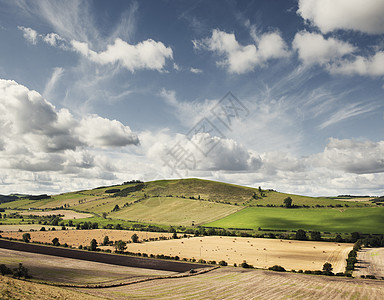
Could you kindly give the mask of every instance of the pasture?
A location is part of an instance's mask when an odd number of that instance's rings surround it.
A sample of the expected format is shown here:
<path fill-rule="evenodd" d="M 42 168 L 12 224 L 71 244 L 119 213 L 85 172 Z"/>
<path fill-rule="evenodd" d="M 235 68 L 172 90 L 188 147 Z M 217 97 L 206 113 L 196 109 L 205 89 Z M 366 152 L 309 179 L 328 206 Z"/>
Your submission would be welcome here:
<path fill-rule="evenodd" d="M 355 231 L 365 233 L 384 233 L 384 207 L 343 208 L 327 208 L 307 209 L 303 208 L 297 209 L 257 207 L 249 207 L 216 221 L 204 225 L 210 227 L 233 228 L 247 228 L 256 230 L 259 228 L 295 230 L 300 229 L 327 232 L 353 232 Z"/>

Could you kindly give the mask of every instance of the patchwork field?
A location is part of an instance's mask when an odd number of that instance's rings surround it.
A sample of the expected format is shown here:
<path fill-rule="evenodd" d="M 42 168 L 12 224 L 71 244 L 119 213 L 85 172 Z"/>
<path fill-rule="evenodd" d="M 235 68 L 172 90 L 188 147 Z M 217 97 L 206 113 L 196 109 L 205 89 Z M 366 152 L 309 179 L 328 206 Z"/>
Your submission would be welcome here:
<path fill-rule="evenodd" d="M 358 262 L 356 265 L 356 269 L 353 273 L 354 276 L 359 277 L 362 275 L 373 275 L 379 279 L 384 278 L 384 248 L 364 248 L 359 251 L 357 256 Z"/>
<path fill-rule="evenodd" d="M 327 262 L 331 263 L 335 272 L 345 272 L 347 254 L 352 248 L 353 244 L 343 244 L 322 242 L 269 239 L 224 237 L 209 236 L 205 237 L 198 237 L 149 242 L 137 244 L 127 244 L 127 251 L 151 254 L 161 254 L 186 258 L 204 259 L 205 261 L 214 260 L 218 263 L 221 259 L 232 265 L 235 263 L 239 265 L 244 261 L 258 268 L 266 268 L 276 265 L 280 265 L 289 270 L 321 270 L 324 263 Z"/>
<path fill-rule="evenodd" d="M 355 231 L 365 233 L 384 233 L 384 207 L 345 208 L 321 208 L 307 209 L 303 208 L 297 209 L 257 207 L 249 207 L 216 221 L 204 225 L 206 226 L 228 228 L 243 228 L 256 229 L 260 228 L 297 230 L 298 229 L 323 231 L 338 232 L 353 232 Z"/>
<path fill-rule="evenodd" d="M 137 234 L 140 240 L 153 238 L 170 237 L 173 235 L 170 233 L 145 232 L 139 231 L 115 230 L 101 229 L 94 229 L 92 230 L 69 230 L 43 231 L 38 231 L 30 232 L 31 240 L 32 242 L 36 242 L 51 243 L 56 236 L 61 244 L 67 243 L 69 246 L 78 247 L 81 245 L 84 246 L 89 246 L 92 239 L 96 239 L 96 240 L 100 245 L 103 241 L 105 236 L 108 236 L 110 241 L 116 241 L 120 240 L 127 241 L 131 241 L 131 236 L 135 233 Z M 3 237 L 21 239 L 24 232 L 5 232 L 1 234 Z"/>
<path fill-rule="evenodd" d="M 41 224 L 20 224 L 18 225 L 0 225 L 0 231 L 7 232 L 16 232 L 21 230 L 22 231 L 37 231 L 41 229 L 41 227 L 45 227 L 47 231 L 49 229 L 55 228 L 55 230 L 61 229 L 61 226 L 39 225 Z M 1 234 L 4 236 L 4 233 Z"/>
<path fill-rule="evenodd" d="M 32 211 L 22 212 L 19 214 L 24 215 L 31 215 L 40 216 L 59 215 L 63 215 L 61 218 L 64 220 L 73 219 L 88 218 L 93 216 L 92 214 L 80 213 L 75 211 L 67 210 L 55 210 L 51 211 Z"/>

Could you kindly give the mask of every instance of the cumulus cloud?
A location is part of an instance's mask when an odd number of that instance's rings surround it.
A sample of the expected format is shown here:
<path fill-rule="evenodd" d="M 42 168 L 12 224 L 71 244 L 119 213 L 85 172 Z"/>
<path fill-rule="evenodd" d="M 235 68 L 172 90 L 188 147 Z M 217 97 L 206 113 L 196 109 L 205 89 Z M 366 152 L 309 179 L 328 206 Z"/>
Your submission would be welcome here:
<path fill-rule="evenodd" d="M 368 57 L 357 56 L 351 60 L 344 60 L 332 65 L 329 69 L 331 73 L 337 74 L 350 75 L 372 76 L 373 77 L 380 76 L 384 76 L 384 51 L 376 52 L 373 56 L 366 58 Z"/>
<path fill-rule="evenodd" d="M 114 44 L 108 45 L 106 50 L 99 53 L 90 49 L 88 44 L 86 43 L 73 40 L 71 42 L 73 49 L 87 58 L 99 64 L 111 64 L 118 63 L 132 72 L 139 69 L 148 69 L 162 71 L 165 65 L 167 59 L 173 60 L 173 52 L 171 48 L 166 46 L 161 42 L 157 42 L 151 39 L 146 40 L 135 45 L 132 45 L 118 38 L 114 42 Z"/>
<path fill-rule="evenodd" d="M 212 36 L 201 40 L 194 40 L 193 43 L 195 49 L 205 49 L 216 53 L 220 56 L 224 56 L 224 60 L 217 61 L 217 65 L 227 68 L 228 72 L 232 73 L 243 74 L 254 70 L 257 66 L 261 66 L 271 59 L 285 57 L 289 55 L 287 48 L 287 46 L 279 33 L 275 32 L 263 34 L 258 39 L 255 44 L 251 44 L 244 46 L 239 44 L 234 33 L 228 33 L 215 29 L 212 32 Z"/>
<path fill-rule="evenodd" d="M 74 150 L 85 147 L 97 147 L 101 148 L 118 147 L 139 143 L 137 135 L 131 132 L 130 128 L 115 120 L 108 120 L 95 115 L 87 116 L 79 120 L 74 117 L 67 109 L 62 109 L 58 110 L 38 93 L 30 90 L 14 81 L 4 80 L 0 80 L 0 127 L 2 146 L 3 151 L 6 155 L 19 154 L 32 155 L 36 160 L 39 153 L 46 155 L 50 153 L 62 153 L 68 150 Z M 30 170 L 35 169 L 36 162 L 32 160 L 29 162 L 17 163 L 17 166 Z M 36 161 L 42 166 L 42 160 L 51 161 L 44 156 Z M 61 161 L 55 158 L 55 161 Z"/>
<path fill-rule="evenodd" d="M 384 172 L 384 141 L 377 142 L 365 141 L 360 141 L 348 139 L 341 140 L 333 138 L 331 138 L 328 144 L 323 152 L 312 156 L 309 161 L 316 167 L 324 167 L 330 169 L 334 169 L 357 174 L 380 173 Z"/>
<path fill-rule="evenodd" d="M 324 34 L 338 29 L 359 31 L 364 33 L 373 34 L 384 34 L 384 1 L 380 0 L 299 0 L 298 6 L 299 8 L 297 12 L 303 18 L 319 28 Z"/>
<path fill-rule="evenodd" d="M 320 34 L 315 33 L 311 33 L 304 31 L 296 33 L 296 34 L 292 44 L 293 48 L 298 51 L 299 59 L 305 64 L 318 64 L 323 65 L 333 61 L 337 60 L 346 55 L 354 52 L 356 48 L 350 44 L 331 37 L 326 39 Z"/>
<path fill-rule="evenodd" d="M 27 28 L 22 26 L 18 26 L 18 30 L 19 29 L 23 31 L 23 35 L 25 39 L 26 39 L 33 44 L 35 44 L 37 43 L 37 39 L 39 35 L 36 31 L 30 28 Z"/>

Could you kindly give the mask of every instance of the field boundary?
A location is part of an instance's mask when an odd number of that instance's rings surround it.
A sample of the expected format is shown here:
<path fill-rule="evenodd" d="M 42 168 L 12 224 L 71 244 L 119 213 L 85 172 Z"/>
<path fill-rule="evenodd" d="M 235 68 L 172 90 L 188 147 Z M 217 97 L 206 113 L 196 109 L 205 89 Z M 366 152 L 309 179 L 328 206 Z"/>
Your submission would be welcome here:
<path fill-rule="evenodd" d="M 136 257 L 125 255 L 110 254 L 80 250 L 39 245 L 34 244 L 11 241 L 0 239 L 0 248 L 19 251 L 29 252 L 75 259 L 104 263 L 123 266 L 159 270 L 183 273 L 191 270 L 192 269 L 208 268 L 211 266 L 200 264 L 183 262 L 164 260 L 148 258 Z"/>

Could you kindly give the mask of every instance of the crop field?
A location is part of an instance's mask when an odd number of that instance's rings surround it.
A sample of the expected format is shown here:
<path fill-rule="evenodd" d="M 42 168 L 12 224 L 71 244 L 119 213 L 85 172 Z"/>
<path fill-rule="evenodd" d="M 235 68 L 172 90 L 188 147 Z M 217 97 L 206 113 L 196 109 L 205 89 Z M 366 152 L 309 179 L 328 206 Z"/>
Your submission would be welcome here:
<path fill-rule="evenodd" d="M 241 268 L 225 267 L 201 275 L 183 278 L 165 279 L 106 289 L 81 289 L 81 291 L 97 296 L 116 299 L 240 299 L 316 299 L 323 300 L 336 299 L 345 300 L 360 299 L 379 300 L 384 298 L 383 283 L 378 281 L 339 278 L 324 276 L 308 275 L 256 270 L 246 270 Z"/>
<path fill-rule="evenodd" d="M 336 208 L 330 209 L 326 208 L 310 209 L 303 208 L 299 209 L 273 208 L 259 207 L 249 207 L 216 221 L 204 225 L 211 227 L 234 228 L 243 228 L 256 229 L 260 228 L 297 230 L 298 229 L 323 231 L 338 232 L 353 232 L 355 231 L 365 233 L 384 233 L 384 207 L 345 208 Z"/>
<path fill-rule="evenodd" d="M 69 210 L 55 210 L 51 211 L 34 211 L 22 212 L 21 215 L 31 215 L 40 216 L 59 215 L 63 215 L 62 219 L 64 220 L 73 219 L 88 218 L 94 216 L 91 214 L 81 213 Z"/>
<path fill-rule="evenodd" d="M 67 242 L 68 246 L 79 247 L 80 245 L 85 246 L 89 246 L 92 239 L 96 239 L 96 240 L 100 245 L 103 241 L 105 236 L 108 236 L 110 241 L 116 241 L 120 240 L 127 241 L 131 241 L 131 236 L 135 233 L 139 236 L 139 240 L 154 238 L 166 237 L 170 237 L 173 235 L 170 233 L 144 232 L 138 231 L 116 230 L 100 229 L 95 229 L 91 230 L 67 230 L 45 231 L 38 231 L 30 232 L 31 240 L 32 241 L 47 243 L 51 243 L 54 238 L 57 237 L 61 245 Z M 25 232 L 5 232 L 1 234 L 4 237 L 20 239 Z"/>
<path fill-rule="evenodd" d="M 139 279 L 155 277 L 159 276 L 177 274 L 176 272 L 137 268 L 80 260 L 26 252 L 4 249 L 0 249 L 0 264 L 4 264 L 10 268 L 16 268 L 20 262 L 28 269 L 34 280 L 40 280 L 44 281 L 74 284 L 109 284 L 134 281 Z"/>
<path fill-rule="evenodd" d="M 362 275 L 372 275 L 379 279 L 384 278 L 384 248 L 364 248 L 359 251 L 357 256 L 358 262 L 356 265 L 356 269 L 353 273 L 354 276 L 359 277 Z"/>
<path fill-rule="evenodd" d="M 182 258 L 190 258 L 209 260 L 218 262 L 222 259 L 232 266 L 235 263 L 239 265 L 244 261 L 258 268 L 266 268 L 276 265 L 280 265 L 289 270 L 321 270 L 324 263 L 327 262 L 331 263 L 335 272 L 344 272 L 348 253 L 352 248 L 353 244 L 343 244 L 324 242 L 283 240 L 275 239 L 221 237 L 213 236 L 208 237 L 199 237 L 176 239 L 135 244 L 132 243 L 127 245 L 127 251 L 151 254 L 161 254 L 173 256 L 178 256 Z"/>
<path fill-rule="evenodd" d="M 196 225 L 209 222 L 231 214 L 239 210 L 240 207 L 232 205 L 203 201 L 179 198 L 165 197 L 156 197 L 146 199 L 134 205 L 122 209 L 116 212 L 110 213 L 109 217 L 113 218 L 138 221 L 158 224 L 191 226 L 193 221 Z"/>
<path fill-rule="evenodd" d="M 0 225 L 0 231 L 7 232 L 29 231 L 35 231 L 40 230 L 43 226 L 47 229 L 46 230 L 50 229 L 55 228 L 55 230 L 61 229 L 61 226 L 60 226 L 40 225 L 41 224 L 22 224 L 18 225 Z M 4 233 L 1 234 L 4 236 Z"/>

